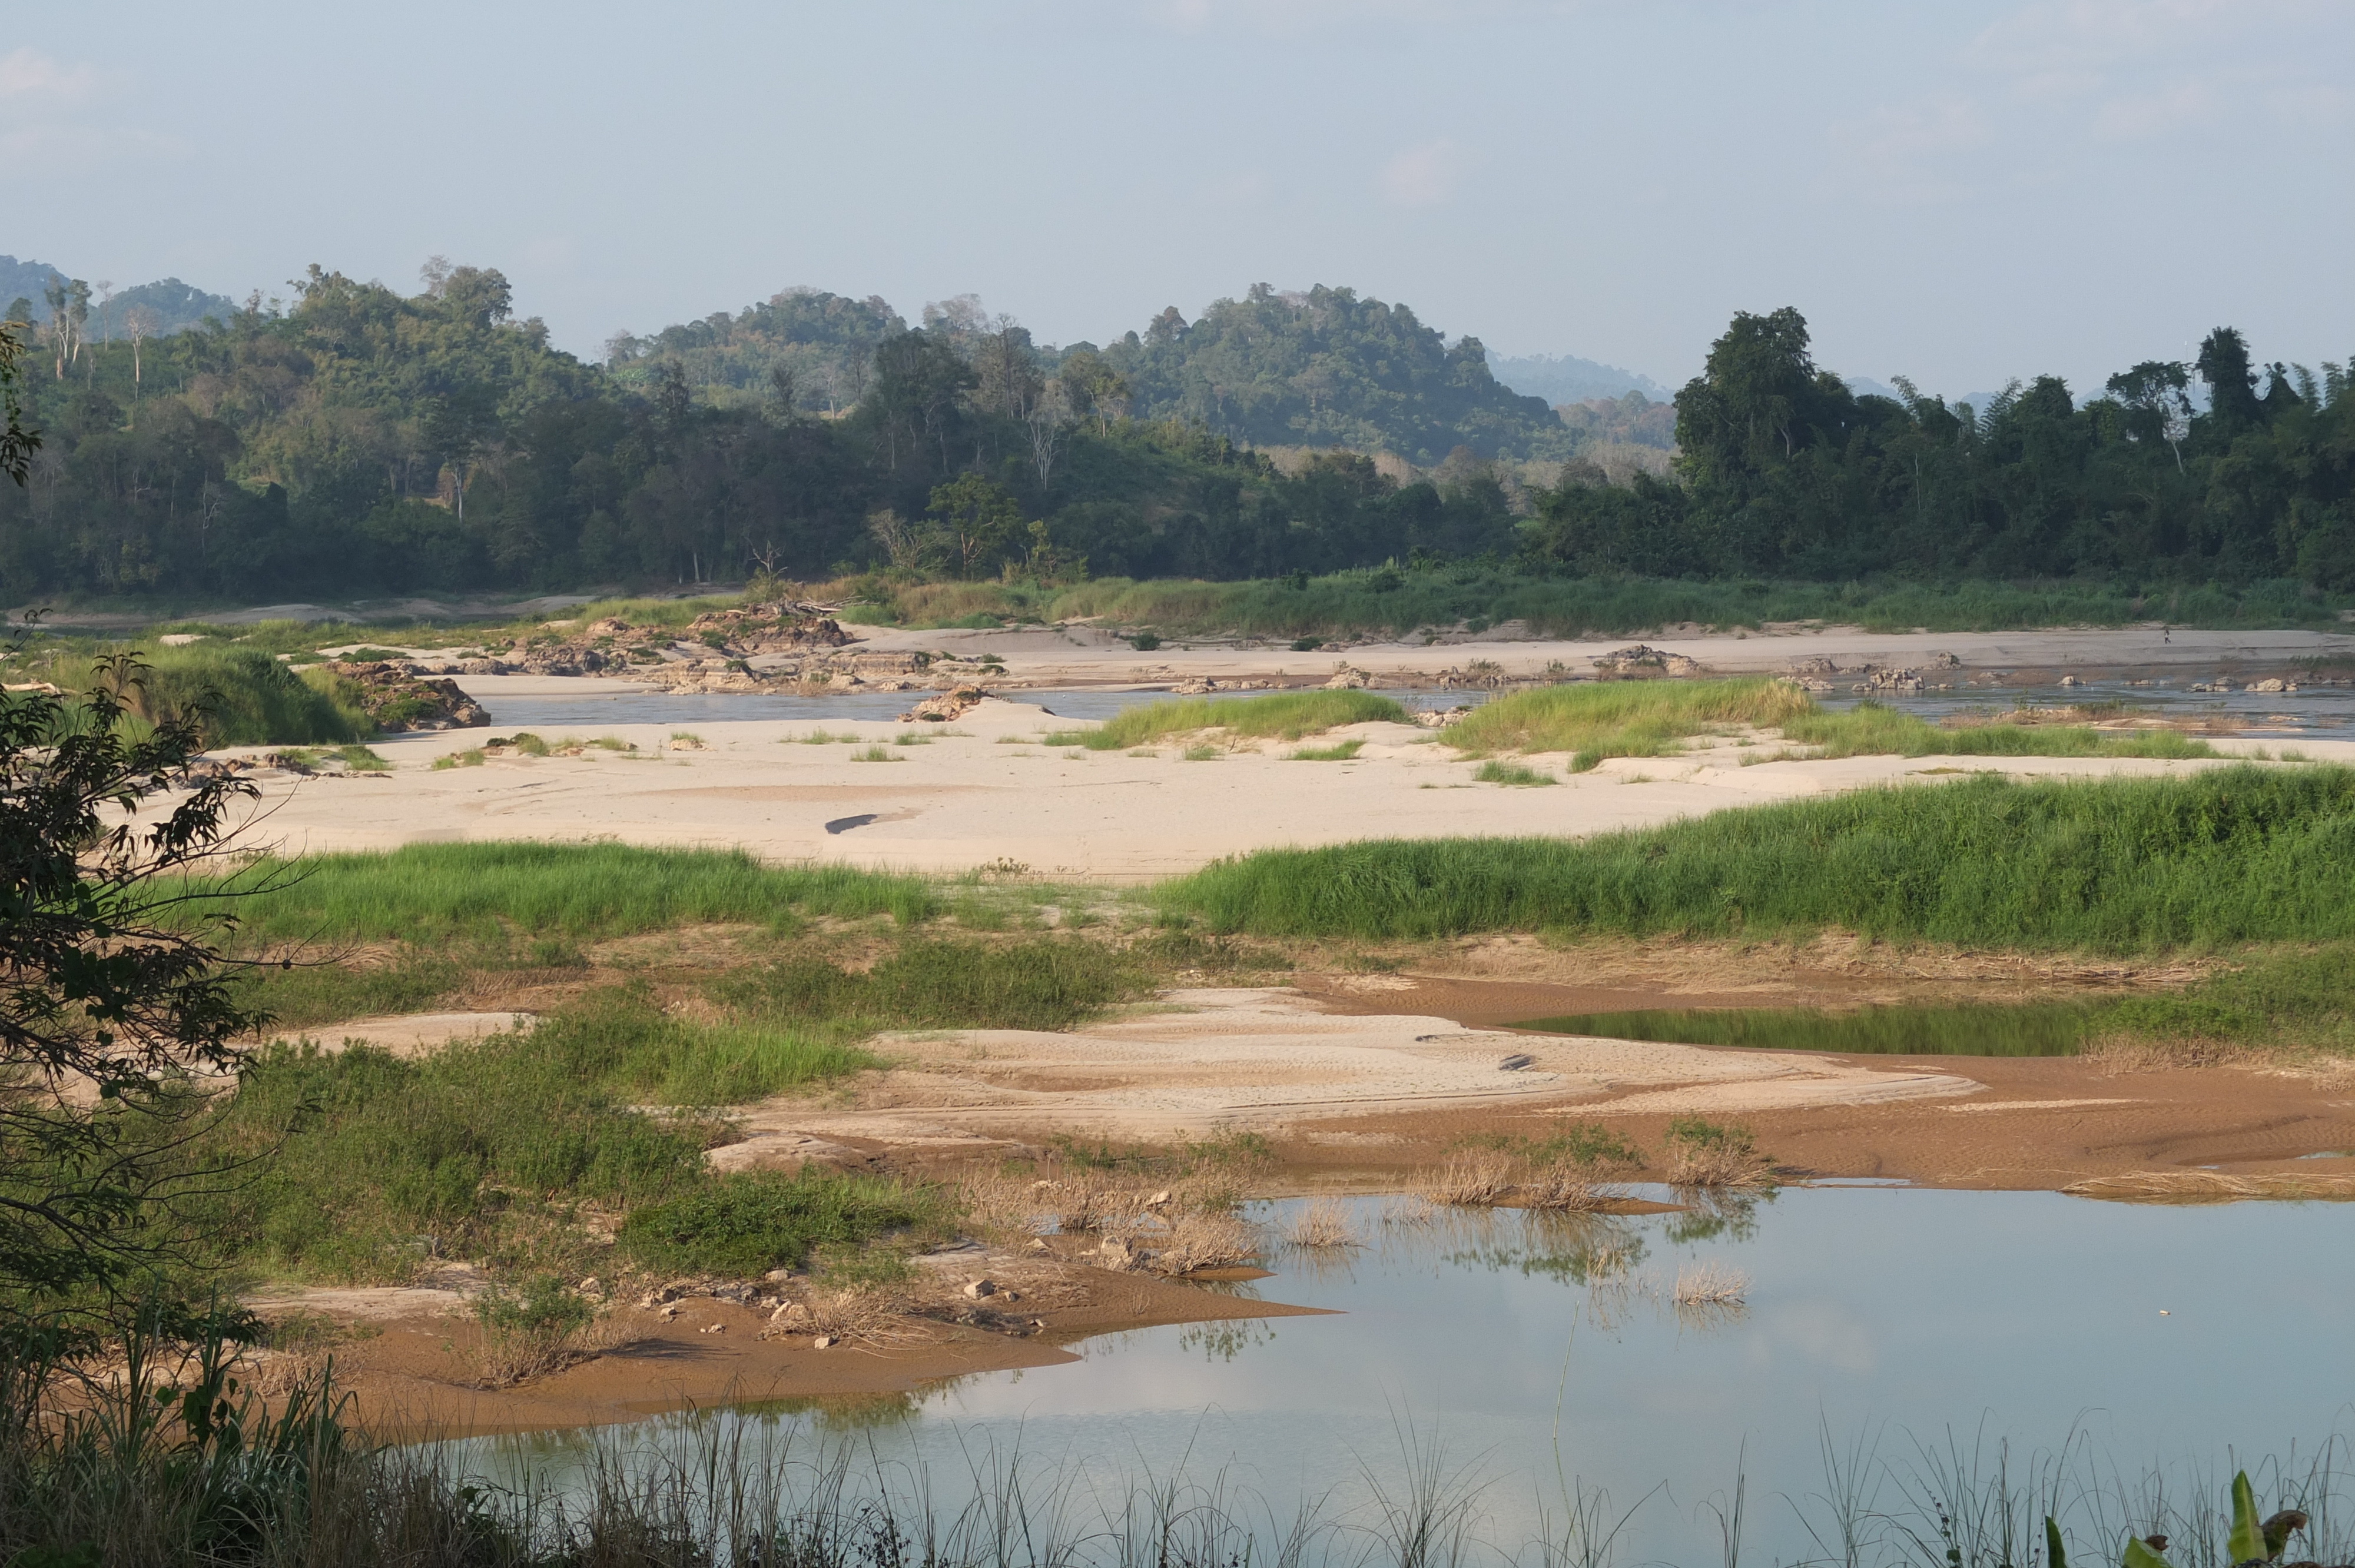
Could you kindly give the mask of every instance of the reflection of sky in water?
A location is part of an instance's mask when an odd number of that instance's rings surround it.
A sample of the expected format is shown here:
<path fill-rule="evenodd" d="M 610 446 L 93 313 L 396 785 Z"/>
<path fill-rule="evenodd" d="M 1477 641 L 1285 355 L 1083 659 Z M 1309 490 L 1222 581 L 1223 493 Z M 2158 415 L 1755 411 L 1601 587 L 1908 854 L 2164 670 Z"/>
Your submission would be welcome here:
<path fill-rule="evenodd" d="M 1399 1478 L 1403 1429 L 1497 1480 L 1483 1500 L 1494 1540 L 1519 1542 L 1557 1491 L 1555 1466 L 1628 1504 L 1666 1480 L 1622 1543 L 1621 1561 L 1715 1555 L 1714 1524 L 1694 1520 L 1692 1505 L 1747 1473 L 1753 1555 L 1787 1561 L 1807 1549 L 1791 1509 L 1771 1499 L 1820 1490 L 1819 1422 L 1840 1445 L 1879 1430 L 1882 1457 L 1900 1461 L 1950 1434 L 2050 1448 L 2081 1426 L 2105 1457 L 2127 1469 L 2308 1449 L 2349 1415 L 2355 1297 L 2355 1205 L 2106 1205 L 2053 1194 L 1792 1190 L 1749 1211 L 1607 1219 L 1444 1213 L 1426 1225 L 1384 1225 L 1389 1199 L 1352 1201 L 1368 1245 L 1345 1258 L 1278 1253 L 1265 1296 L 1347 1315 L 1140 1330 L 1084 1342 L 1084 1365 L 966 1377 L 921 1396 L 914 1419 L 871 1424 L 888 1400 L 838 1416 L 887 1459 L 922 1459 L 939 1488 L 992 1445 L 1048 1463 L 1206 1478 L 1221 1470 L 1282 1506 L 1367 1474 Z M 1679 1266 L 1712 1259 L 1745 1269 L 1753 1281 L 1746 1308 L 1680 1313 L 1668 1298 Z M 540 1440 L 529 1467 L 562 1466 L 563 1444 Z"/>

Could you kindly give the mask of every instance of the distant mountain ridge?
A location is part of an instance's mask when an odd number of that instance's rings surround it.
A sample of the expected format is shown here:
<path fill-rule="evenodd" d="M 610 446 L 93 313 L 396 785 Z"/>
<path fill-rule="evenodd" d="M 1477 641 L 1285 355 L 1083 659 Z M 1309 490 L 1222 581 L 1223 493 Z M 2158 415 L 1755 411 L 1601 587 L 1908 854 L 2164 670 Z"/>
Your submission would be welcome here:
<path fill-rule="evenodd" d="M 1572 404 L 1597 398 L 1619 399 L 1631 391 L 1641 391 L 1650 401 L 1667 402 L 1673 395 L 1670 389 L 1641 374 L 1575 355 L 1537 355 L 1490 358 L 1488 366 L 1496 379 L 1517 393 L 1541 397 L 1553 405 Z"/>
<path fill-rule="evenodd" d="M 156 323 L 150 335 L 168 335 L 195 326 L 208 317 L 226 321 L 239 307 L 229 297 L 206 292 L 172 277 L 117 291 L 102 311 L 93 297 L 90 330 L 92 337 L 121 336 L 126 312 L 140 306 L 153 313 Z M 32 322 L 47 322 L 50 313 L 43 293 L 53 279 L 75 277 L 72 271 L 51 265 L 0 254 L 0 310 L 19 297 L 30 301 Z"/>

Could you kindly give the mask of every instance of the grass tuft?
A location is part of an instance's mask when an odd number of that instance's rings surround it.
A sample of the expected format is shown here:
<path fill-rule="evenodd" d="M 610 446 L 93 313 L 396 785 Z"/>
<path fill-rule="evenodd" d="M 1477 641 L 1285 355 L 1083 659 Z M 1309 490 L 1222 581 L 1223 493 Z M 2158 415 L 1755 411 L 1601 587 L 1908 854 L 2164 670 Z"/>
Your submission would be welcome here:
<path fill-rule="evenodd" d="M 1406 711 L 1394 700 L 1360 691 L 1322 691 L 1282 693 L 1259 697 L 1227 699 L 1191 698 L 1167 700 L 1128 709 L 1084 735 L 1082 744 L 1094 750 L 1123 749 L 1201 730 L 1223 729 L 1239 737 L 1296 740 L 1337 727 L 1366 722 L 1407 722 Z"/>
<path fill-rule="evenodd" d="M 1606 757 L 1654 757 L 1674 752 L 1688 736 L 1722 726 L 1776 726 L 1814 709 L 1805 690 L 1788 682 L 1759 678 L 1719 680 L 1581 683 L 1509 694 L 1476 708 L 1444 733 L 1444 741 L 1463 751 L 1572 752 L 1580 771 Z"/>
<path fill-rule="evenodd" d="M 1519 764 L 1492 759 L 1483 763 L 1473 774 L 1474 781 L 1518 787 L 1549 786 L 1557 784 L 1561 781 L 1550 773 Z"/>
<path fill-rule="evenodd" d="M 1349 739 L 1329 747 L 1304 747 L 1290 754 L 1288 760 L 1318 761 L 1344 761 L 1355 759 L 1365 743 L 1362 739 Z"/>

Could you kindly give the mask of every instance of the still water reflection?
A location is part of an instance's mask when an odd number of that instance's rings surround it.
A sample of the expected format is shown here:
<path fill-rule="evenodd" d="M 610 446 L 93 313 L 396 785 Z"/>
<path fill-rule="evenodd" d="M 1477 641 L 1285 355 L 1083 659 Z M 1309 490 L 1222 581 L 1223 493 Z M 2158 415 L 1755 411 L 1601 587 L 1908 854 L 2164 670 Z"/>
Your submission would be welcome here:
<path fill-rule="evenodd" d="M 1342 1252 L 1273 1251 L 1267 1298 L 1339 1309 L 1337 1316 L 1141 1330 L 1085 1341 L 1082 1364 L 964 1378 L 908 1397 L 720 1413 L 701 1424 L 811 1445 L 827 1431 L 857 1430 L 862 1453 L 952 1492 L 980 1453 L 1020 1453 L 1070 1474 L 1223 1474 L 1279 1509 L 1369 1479 L 1402 1483 L 1412 1448 L 1478 1474 L 1490 1539 L 1520 1542 L 1575 1485 L 1605 1487 L 1622 1508 L 1644 1499 L 1619 1542 L 1622 1561 L 1716 1557 L 1715 1517 L 1695 1506 L 1745 1481 L 1750 1552 L 1761 1562 L 1812 1554 L 1799 1505 L 1824 1488 L 1823 1436 L 1918 1463 L 1923 1445 L 2060 1446 L 2073 1430 L 2125 1470 L 2307 1449 L 2355 1412 L 2355 1204 L 2126 1206 L 2041 1193 L 1806 1189 L 1670 1213 L 1623 1218 L 1423 1210 L 1391 1198 L 1349 1201 L 1361 1245 Z M 498 1478 L 560 1478 L 598 1443 L 662 1442 L 692 1424 L 674 1416 L 602 1439 L 557 1434 L 461 1446 L 465 1463 Z M 1675 1281 L 1706 1263 L 1750 1276 L 1744 1301 L 1679 1307 Z M 1280 1229 L 1288 1205 L 1256 1205 L 1254 1215 Z"/>

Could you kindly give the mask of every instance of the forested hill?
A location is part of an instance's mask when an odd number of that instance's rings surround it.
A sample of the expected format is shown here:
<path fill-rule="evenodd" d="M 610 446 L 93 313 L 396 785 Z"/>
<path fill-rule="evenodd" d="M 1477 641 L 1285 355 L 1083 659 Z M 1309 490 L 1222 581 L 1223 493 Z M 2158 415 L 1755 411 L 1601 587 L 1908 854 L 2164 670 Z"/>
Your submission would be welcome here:
<path fill-rule="evenodd" d="M 1572 445 L 1545 398 L 1521 396 L 1496 381 L 1478 339 L 1464 337 L 1452 345 L 1405 306 L 1358 296 L 1352 289 L 1319 286 L 1305 293 L 1278 292 L 1264 283 L 1252 286 L 1242 300 L 1221 299 L 1189 323 L 1174 307 L 1165 310 L 1142 334 L 1132 333 L 1102 351 L 1103 360 L 1126 381 L 1134 413 L 1147 418 L 1179 418 L 1241 443 L 1391 450 L 1421 465 L 1435 465 L 1459 445 L 1482 457 L 1567 457 Z"/>
<path fill-rule="evenodd" d="M 0 255 L 0 313 L 16 302 L 22 302 L 16 318 L 34 322 L 48 322 L 52 313 L 48 293 L 62 285 L 67 311 L 86 311 L 85 334 L 102 340 L 122 336 L 133 323 L 132 312 L 144 312 L 136 323 L 142 332 L 157 336 L 183 331 L 209 317 L 225 321 L 237 310 L 234 301 L 194 288 L 172 277 L 117 291 L 100 291 L 48 264 Z"/>
<path fill-rule="evenodd" d="M 1544 398 L 1521 395 L 1496 380 L 1476 338 L 1449 343 L 1411 311 L 1337 287 L 1284 293 L 1260 283 L 1239 300 L 1218 300 L 1191 323 L 1175 307 L 1102 348 L 1082 342 L 1066 350 L 1039 344 L 1011 318 L 990 316 L 971 295 L 928 306 L 923 329 L 954 343 L 990 383 L 985 399 L 1035 373 L 1043 397 L 1063 400 L 1071 412 L 1181 420 L 1241 445 L 1326 447 L 1398 453 L 1422 467 L 1436 466 L 1459 446 L 1482 458 L 1568 458 L 1577 446 Z M 644 336 L 619 334 L 608 345 L 609 362 L 623 385 L 645 386 L 660 366 L 677 364 L 697 394 L 721 406 L 780 398 L 803 410 L 836 414 L 859 401 L 877 345 L 907 325 L 887 303 L 796 287 L 732 315 L 725 312 Z"/>

